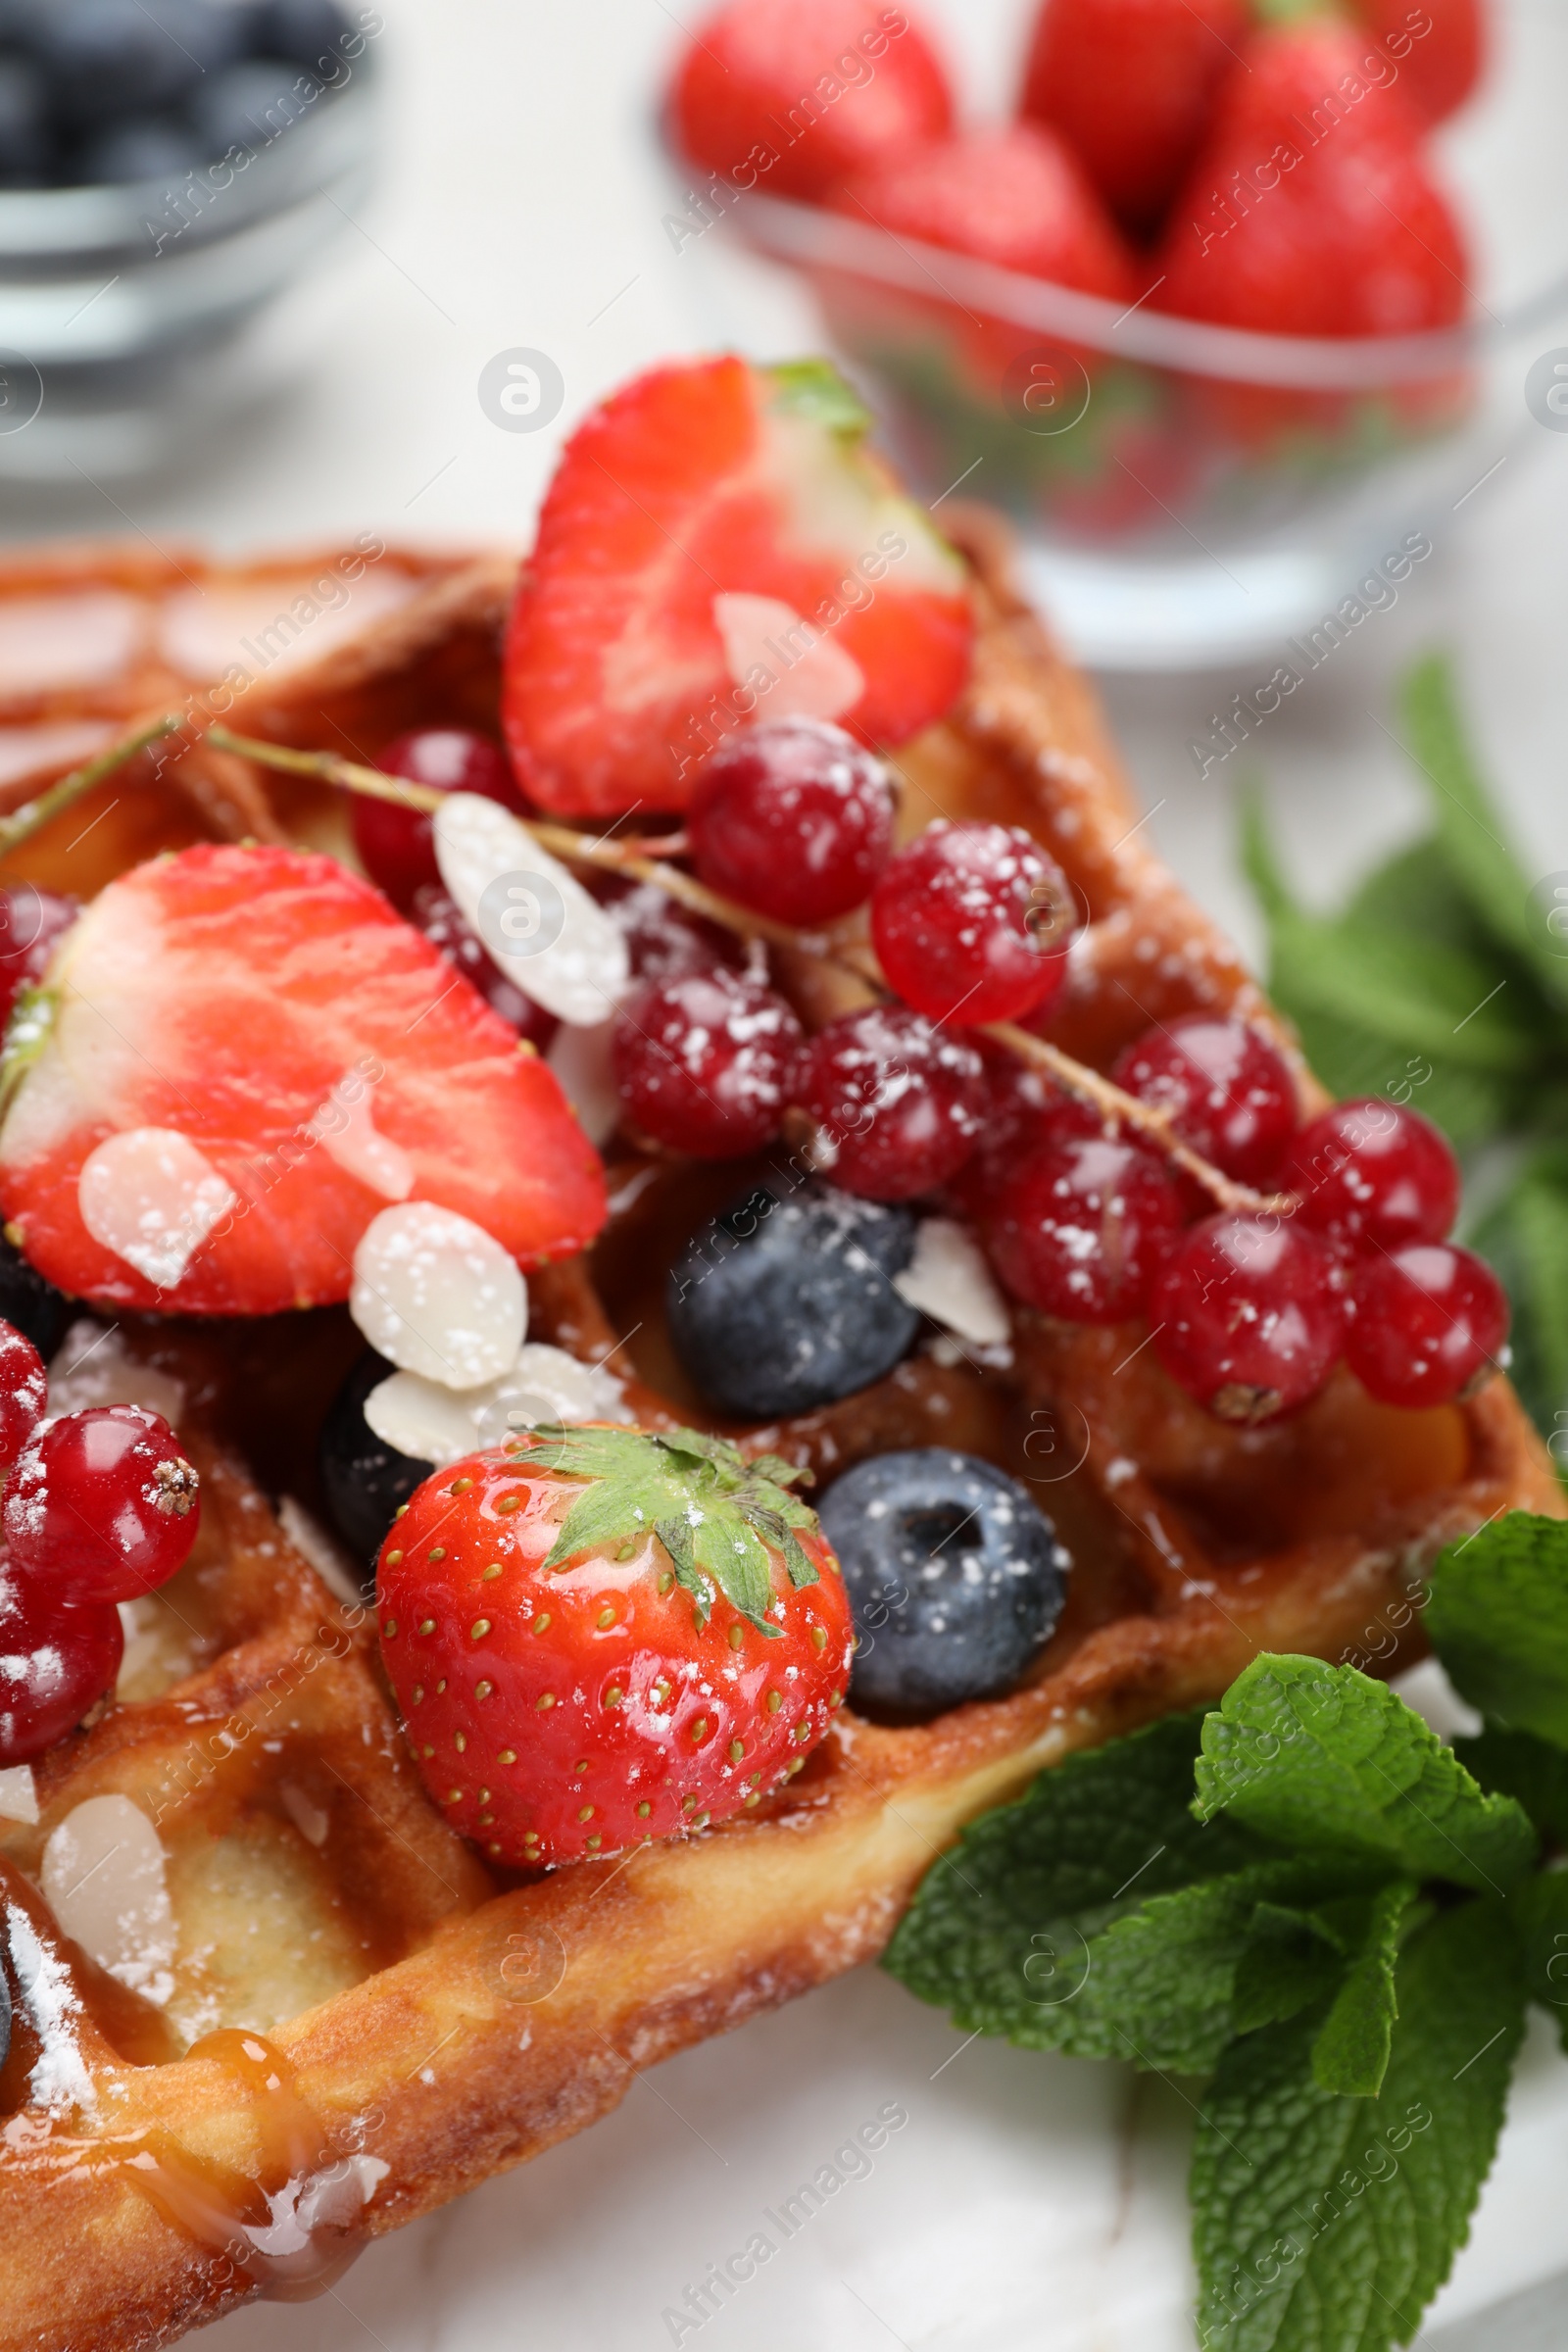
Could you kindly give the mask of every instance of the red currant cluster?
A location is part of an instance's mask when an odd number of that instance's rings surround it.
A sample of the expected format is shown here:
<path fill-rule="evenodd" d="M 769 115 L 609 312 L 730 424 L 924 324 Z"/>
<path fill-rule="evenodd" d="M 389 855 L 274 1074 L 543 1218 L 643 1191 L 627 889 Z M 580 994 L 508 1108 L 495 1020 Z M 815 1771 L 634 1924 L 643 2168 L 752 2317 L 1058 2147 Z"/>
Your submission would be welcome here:
<path fill-rule="evenodd" d="M 1124 1091 L 1168 1112 L 1173 1132 L 1228 1176 L 1295 1198 L 1291 1213 L 1216 1214 L 1195 1185 L 1145 1145 L 1103 1132 L 1084 1135 L 1084 1108 L 1048 1105 L 1034 1113 L 1031 1133 L 1012 1111 L 1011 1144 L 1025 1155 L 981 1203 L 995 1263 L 1014 1295 L 1064 1319 L 1105 1323 L 1147 1310 L 1154 1354 L 1183 1388 L 1221 1419 L 1254 1425 L 1307 1402 L 1343 1356 L 1373 1397 L 1405 1408 L 1450 1402 L 1496 1370 L 1509 1327 L 1506 1297 L 1487 1265 L 1446 1240 L 1459 1201 L 1459 1171 L 1445 1139 L 1419 1115 L 1385 1099 L 1343 1102 L 1298 1129 L 1291 1072 L 1273 1046 L 1239 1022 L 1194 1015 L 1148 1034 L 1122 1055 L 1111 1076 Z"/>
<path fill-rule="evenodd" d="M 199 1526 L 199 1482 L 164 1419 L 135 1405 L 99 1406 L 44 1421 L 48 1382 L 38 1353 L 10 1324 L 0 1323 L 0 1464 L 7 1474 L 0 1515 L 6 1548 L 0 1562 L 0 1767 L 26 1762 L 72 1729 L 116 1680 L 124 1641 L 117 1603 L 143 1595 L 172 1578 L 191 1550 Z"/>
<path fill-rule="evenodd" d="M 961 1029 L 1044 1013 L 1062 984 L 1073 905 L 1061 870 L 1025 833 L 996 824 L 937 824 L 895 855 L 893 790 L 885 767 L 839 727 L 799 716 L 766 722 L 725 740 L 705 766 L 689 815 L 690 852 L 700 881 L 762 915 L 808 931 L 833 923 L 868 902 L 872 943 L 900 1002 L 843 1015 L 807 1041 L 790 1004 L 767 986 L 717 961 L 645 989 L 618 1016 L 613 1051 L 615 1079 L 631 1126 L 662 1146 L 707 1157 L 742 1156 L 769 1143 L 790 1106 L 805 1111 L 815 1135 L 814 1158 L 843 1189 L 885 1201 L 919 1197 L 956 1177 L 983 1137 L 987 1098 L 984 1060 Z"/>
<path fill-rule="evenodd" d="M 1042 1028 L 1063 985 L 1077 914 L 1066 876 L 1027 833 L 996 823 L 940 821 L 895 852 L 893 784 L 884 765 L 836 725 L 790 716 L 730 735 L 705 763 L 688 815 L 687 848 L 700 882 L 757 914 L 809 934 L 866 906 L 872 945 L 896 1000 L 840 1016 L 808 1039 L 788 1000 L 740 964 L 736 941 L 653 887 L 606 879 L 596 886 L 626 934 L 638 991 L 614 1021 L 612 1066 L 627 1127 L 665 1149 L 716 1160 L 760 1151 L 794 1109 L 810 1122 L 813 1160 L 842 1190 L 892 1202 L 942 1190 L 980 1226 L 1000 1277 L 1021 1300 L 1069 1321 L 1110 1323 L 1148 1312 L 1155 1355 L 1187 1391 L 1222 1419 L 1254 1424 L 1306 1402 L 1343 1357 L 1378 1399 L 1406 1407 L 1451 1401 L 1494 1370 L 1507 1338 L 1507 1300 L 1486 1265 L 1448 1242 L 1460 1182 L 1448 1146 L 1420 1116 L 1386 1100 L 1344 1103 L 1301 1128 L 1292 1071 L 1271 1042 L 1239 1021 L 1195 1013 L 1153 1030 L 1125 1051 L 1109 1075 L 1121 1092 L 1165 1114 L 1169 1133 L 1240 1186 L 1297 1197 L 1291 1215 L 1214 1214 L 1212 1198 L 1151 1141 L 1055 1087 L 979 1031 L 1002 1020 Z M 364 798 L 355 804 L 356 844 L 370 875 L 523 1033 L 544 1046 L 555 1027 L 501 975 L 438 882 L 428 817 Z M 451 729 L 401 739 L 380 754 L 382 768 L 442 789 L 468 789 L 524 809 L 503 755 L 483 738 Z"/>

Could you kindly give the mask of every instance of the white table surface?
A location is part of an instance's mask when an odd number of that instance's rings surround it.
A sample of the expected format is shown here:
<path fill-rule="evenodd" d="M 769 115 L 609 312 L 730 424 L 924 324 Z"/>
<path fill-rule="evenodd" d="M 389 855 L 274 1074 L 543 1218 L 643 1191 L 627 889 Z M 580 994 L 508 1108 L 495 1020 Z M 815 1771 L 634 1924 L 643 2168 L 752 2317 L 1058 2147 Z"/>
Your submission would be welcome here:
<path fill-rule="evenodd" d="M 372 2249 L 328 2299 L 308 2307 L 252 2308 L 220 2326 L 224 2352 L 302 2352 L 377 2342 L 389 2352 L 473 2352 L 576 2341 L 613 2352 L 670 2343 L 663 2312 L 890 2098 L 905 2103 L 909 2123 L 699 2334 L 718 2352 L 873 2352 L 894 2344 L 955 2352 L 1184 2352 L 1191 2344 L 1184 2178 L 1192 2114 L 1180 2090 L 1110 2068 L 971 2044 L 878 1972 L 867 1971 L 655 2071 L 593 2132 Z M 809 305 L 776 272 L 717 251 L 676 253 L 662 224 L 673 193 L 653 128 L 650 99 L 682 36 L 664 0 L 384 0 L 387 170 L 314 306 L 327 336 L 299 389 L 177 479 L 71 497 L 7 492 L 0 526 L 8 535 L 129 528 L 168 548 L 184 537 L 234 549 L 340 540 L 368 525 L 394 540 L 524 543 L 561 436 L 606 389 L 660 356 L 736 343 L 767 357 L 810 347 Z M 1381 719 L 1401 663 L 1438 641 L 1453 648 L 1490 772 L 1535 875 L 1568 867 L 1562 750 L 1568 596 L 1568 438 L 1542 433 L 1460 514 L 1393 612 L 1377 616 L 1287 704 L 1258 745 L 1292 864 L 1308 895 L 1327 895 L 1419 821 L 1420 802 Z M 1234 862 L 1236 761 L 1200 781 L 1186 745 L 1255 668 L 1235 674 L 1114 682 L 1108 699 L 1161 849 L 1193 889 L 1250 947 L 1258 930 Z M 1476 2233 L 1430 2331 L 1568 2261 L 1568 2067 L 1537 2029 Z M 972 103 L 1000 100 L 1027 13 L 1024 0 L 929 0 Z M 549 352 L 566 378 L 562 417 L 538 436 L 501 432 L 479 411 L 475 380 L 495 352 L 519 345 Z"/>

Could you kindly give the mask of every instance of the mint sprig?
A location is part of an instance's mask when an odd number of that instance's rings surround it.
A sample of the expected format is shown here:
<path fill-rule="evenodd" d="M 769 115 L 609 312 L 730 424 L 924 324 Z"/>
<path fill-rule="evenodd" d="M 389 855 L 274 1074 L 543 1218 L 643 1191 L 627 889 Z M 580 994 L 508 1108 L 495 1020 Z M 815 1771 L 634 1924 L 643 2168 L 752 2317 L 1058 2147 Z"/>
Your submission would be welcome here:
<path fill-rule="evenodd" d="M 1204 2352 L 1385 2352 L 1409 2340 L 1464 2239 L 1495 2147 L 1529 2000 L 1546 2007 L 1568 2042 L 1568 1523 L 1515 1513 L 1449 1546 L 1433 1569 L 1427 1626 L 1453 1679 L 1487 1718 L 1481 1735 L 1449 1750 L 1396 1695 L 1353 1670 L 1303 1657 L 1258 1657 L 1206 1716 L 1173 1718 L 1045 1772 L 1024 1797 L 978 1820 L 928 1876 L 890 1946 L 887 1964 L 914 1991 L 953 2010 L 956 2024 L 1036 2047 L 1208 2076 L 1190 2177 Z"/>
<path fill-rule="evenodd" d="M 1431 659 L 1410 674 L 1401 697 L 1403 731 L 1430 808 L 1431 831 L 1370 874 L 1339 915 L 1323 916 L 1302 907 L 1289 888 L 1256 797 L 1243 814 L 1243 858 L 1268 923 L 1270 993 L 1297 1024 L 1310 1063 L 1337 1096 L 1387 1094 L 1431 1117 L 1467 1153 L 1493 1144 L 1491 1186 L 1500 1165 L 1510 1171 L 1464 1236 L 1493 1262 L 1508 1287 L 1514 1309 L 1513 1375 L 1528 1408 L 1548 1437 L 1567 1427 L 1568 1325 L 1568 939 L 1554 932 L 1478 772 L 1447 662 Z"/>
<path fill-rule="evenodd" d="M 778 1638 L 781 1628 L 765 1615 L 773 1601 L 769 1549 L 778 1551 L 794 1588 L 819 1582 L 819 1572 L 800 1542 L 798 1530 L 815 1526 L 815 1516 L 789 1489 L 810 1475 L 770 1454 L 750 1462 L 729 1443 L 685 1429 L 657 1434 L 618 1428 L 541 1425 L 524 1434 L 520 1448 L 540 1455 L 557 1474 L 586 1482 L 587 1492 L 571 1506 L 541 1568 L 546 1574 L 592 1550 L 615 1550 L 655 1534 L 665 1549 L 675 1578 L 694 1597 L 699 1625 L 705 1624 L 719 1592 L 766 1638 Z"/>

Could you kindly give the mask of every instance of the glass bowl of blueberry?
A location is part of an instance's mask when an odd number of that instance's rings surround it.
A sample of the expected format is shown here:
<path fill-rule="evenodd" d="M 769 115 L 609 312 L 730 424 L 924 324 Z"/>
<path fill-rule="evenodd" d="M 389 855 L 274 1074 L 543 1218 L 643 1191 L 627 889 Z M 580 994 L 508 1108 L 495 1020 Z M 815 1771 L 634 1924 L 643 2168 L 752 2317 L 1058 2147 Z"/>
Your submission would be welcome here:
<path fill-rule="evenodd" d="M 372 156 L 375 42 L 384 23 L 377 11 L 326 0 L 0 0 L 0 477 L 41 480 L 132 473 L 153 466 L 245 389 L 244 329 L 319 257 L 368 182 Z"/>

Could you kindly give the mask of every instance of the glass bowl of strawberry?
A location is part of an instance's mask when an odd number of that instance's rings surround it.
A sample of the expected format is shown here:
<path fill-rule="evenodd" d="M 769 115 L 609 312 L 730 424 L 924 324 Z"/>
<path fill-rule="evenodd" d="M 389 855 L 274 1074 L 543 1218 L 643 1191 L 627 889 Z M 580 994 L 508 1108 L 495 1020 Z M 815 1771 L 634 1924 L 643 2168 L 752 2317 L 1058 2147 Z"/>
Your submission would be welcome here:
<path fill-rule="evenodd" d="M 1563 67 L 1558 29 L 1537 11 L 1493 43 L 1486 0 L 1435 0 L 1421 11 L 1373 0 L 1279 9 L 1242 0 L 1039 0 L 1011 120 L 956 129 L 929 87 L 942 63 L 914 19 L 865 74 L 838 59 L 829 97 L 818 74 L 835 1 L 729 0 L 699 30 L 732 71 L 722 110 L 705 73 L 683 65 L 667 122 L 684 160 L 708 169 L 715 208 L 753 244 L 805 270 L 842 352 L 871 385 L 905 470 L 932 496 L 967 481 L 1029 524 L 1025 577 L 1059 616 L 1073 653 L 1100 667 L 1182 667 L 1291 645 L 1267 690 L 1278 704 L 1370 611 L 1391 604 L 1432 551 L 1431 524 L 1479 484 L 1518 433 L 1521 386 L 1568 311 L 1558 233 L 1568 180 L 1552 109 Z M 749 89 L 748 143 L 734 145 Z"/>

